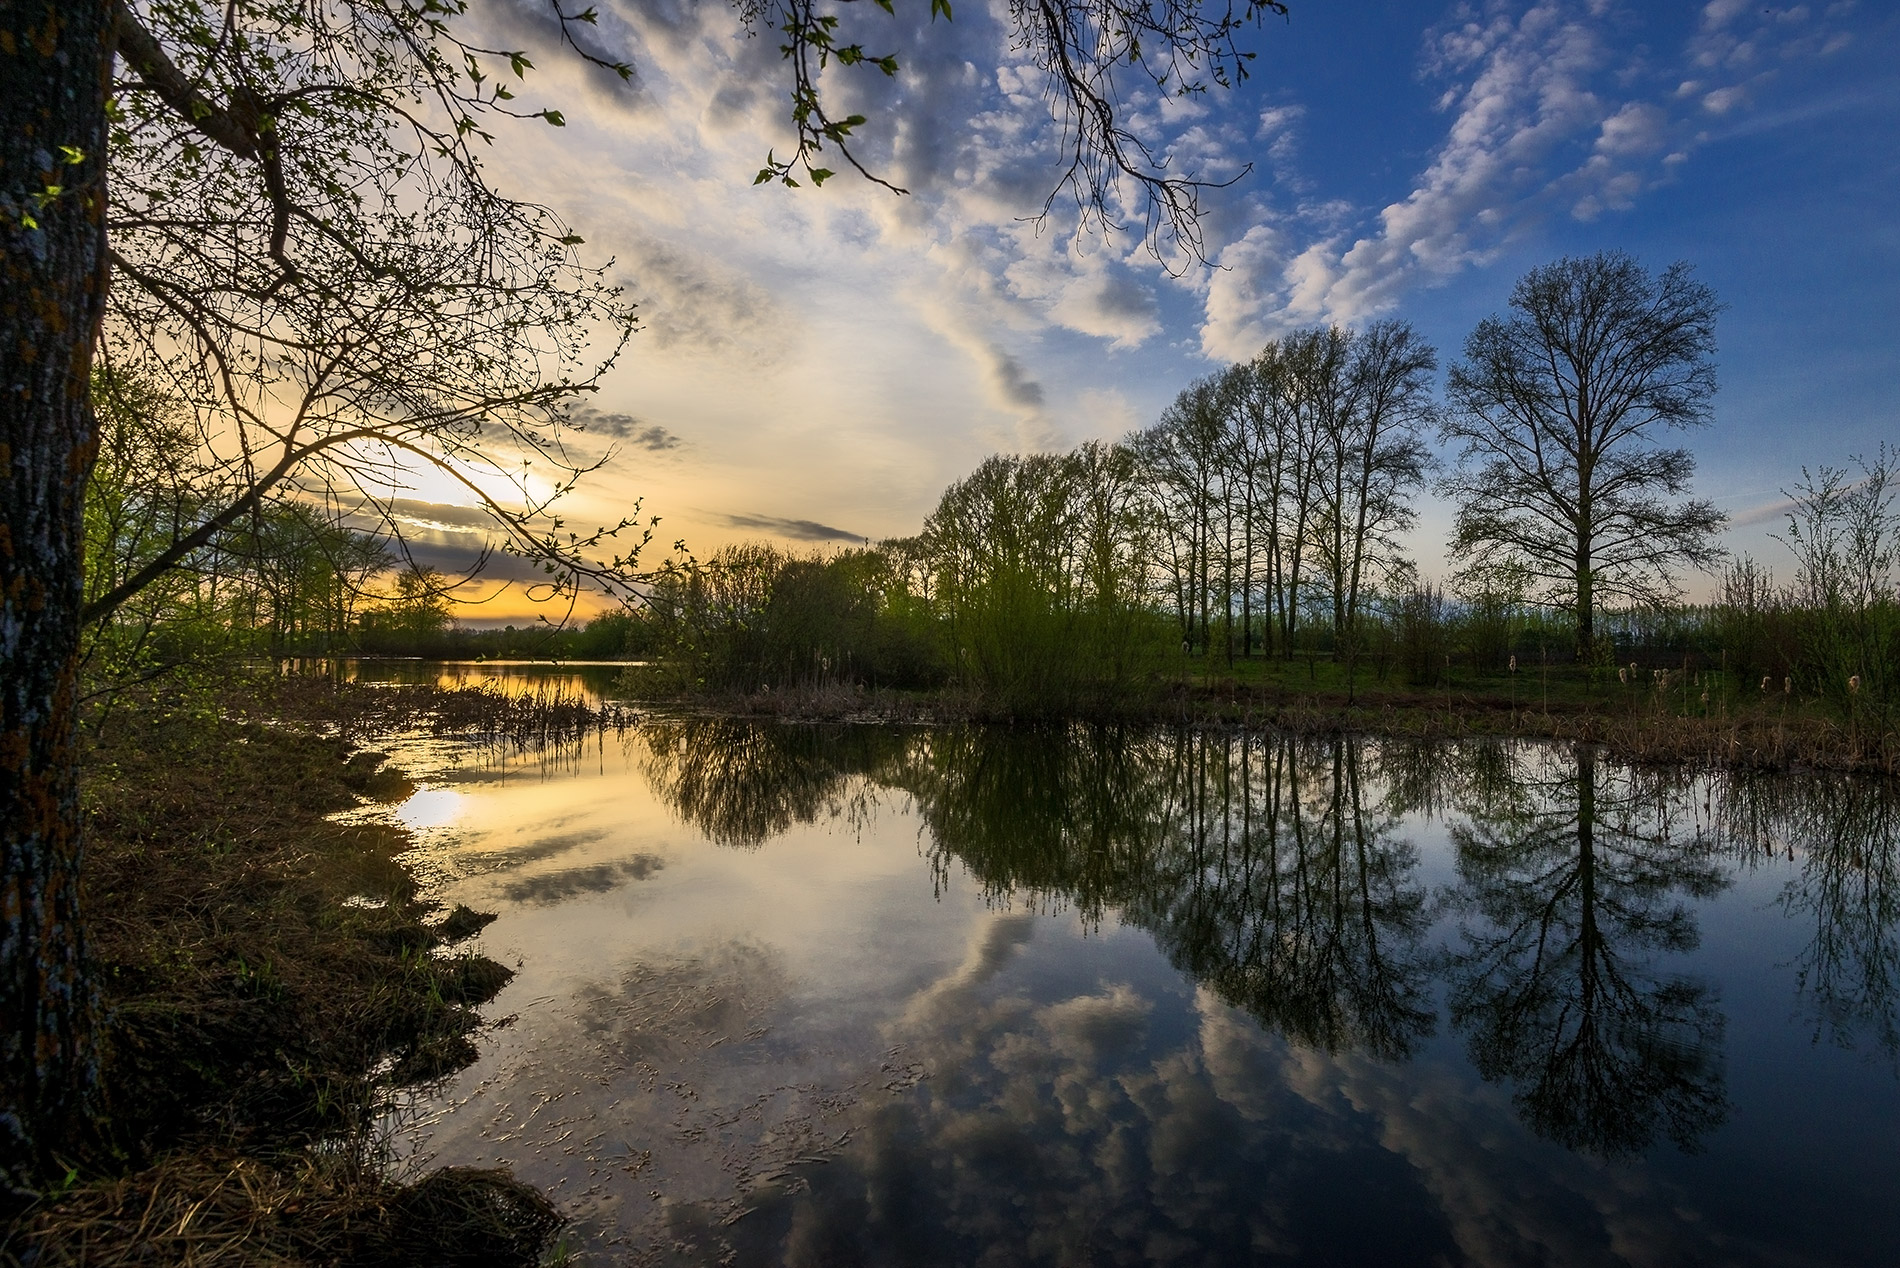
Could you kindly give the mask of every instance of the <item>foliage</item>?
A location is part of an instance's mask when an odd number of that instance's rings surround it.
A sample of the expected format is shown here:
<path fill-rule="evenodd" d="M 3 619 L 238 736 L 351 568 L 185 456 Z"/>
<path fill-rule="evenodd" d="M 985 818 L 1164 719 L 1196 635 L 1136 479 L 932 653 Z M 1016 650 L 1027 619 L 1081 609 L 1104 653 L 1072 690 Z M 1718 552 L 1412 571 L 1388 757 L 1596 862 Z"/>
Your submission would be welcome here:
<path fill-rule="evenodd" d="M 724 691 L 862 681 L 892 686 L 930 686 L 942 681 L 941 663 L 929 633 L 913 622 L 893 552 L 856 550 L 830 557 L 793 555 L 763 543 L 725 547 L 706 561 L 670 561 L 657 575 L 646 610 L 669 682 L 678 687 Z"/>

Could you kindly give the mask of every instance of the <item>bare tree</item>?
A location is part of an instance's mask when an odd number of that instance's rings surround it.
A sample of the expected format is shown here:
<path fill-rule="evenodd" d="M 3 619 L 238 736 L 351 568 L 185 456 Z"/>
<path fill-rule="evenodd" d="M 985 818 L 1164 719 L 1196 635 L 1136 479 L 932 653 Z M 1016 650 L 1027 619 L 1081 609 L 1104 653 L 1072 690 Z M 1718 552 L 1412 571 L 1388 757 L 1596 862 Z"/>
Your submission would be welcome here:
<path fill-rule="evenodd" d="M 1401 561 L 1394 537 L 1416 522 L 1409 496 L 1424 482 L 1429 458 L 1419 430 L 1437 416 L 1431 380 L 1437 364 L 1435 351 L 1405 322 L 1387 319 L 1351 336 L 1351 354 L 1346 370 L 1346 408 L 1336 415 L 1328 431 L 1326 449 L 1333 469 L 1323 487 L 1327 492 L 1327 514 L 1334 528 L 1324 553 L 1330 566 L 1335 618 L 1335 657 L 1347 660 L 1349 696 L 1353 689 L 1359 642 L 1359 624 L 1369 572 L 1396 570 Z"/>
<path fill-rule="evenodd" d="M 1720 305 L 1711 289 L 1693 280 L 1688 264 L 1676 263 L 1654 278 L 1626 253 L 1612 252 L 1558 261 L 1527 273 L 1511 293 L 1512 316 L 1487 318 L 1467 337 L 1464 359 L 1451 370 L 1443 439 L 1462 446 L 1459 466 L 1440 487 L 1459 502 L 1451 554 L 1474 569 L 1504 564 L 1520 568 L 1541 590 L 1542 600 L 1574 611 L 1580 658 L 1593 647 L 1595 606 L 1604 597 L 1654 603 L 1674 594 L 1673 572 L 1682 565 L 1709 567 L 1720 555 L 1714 538 L 1726 520 L 1709 502 L 1683 498 L 1695 466 L 1688 449 L 1657 446 L 1656 432 L 1708 423 L 1715 389 L 1714 328 Z"/>

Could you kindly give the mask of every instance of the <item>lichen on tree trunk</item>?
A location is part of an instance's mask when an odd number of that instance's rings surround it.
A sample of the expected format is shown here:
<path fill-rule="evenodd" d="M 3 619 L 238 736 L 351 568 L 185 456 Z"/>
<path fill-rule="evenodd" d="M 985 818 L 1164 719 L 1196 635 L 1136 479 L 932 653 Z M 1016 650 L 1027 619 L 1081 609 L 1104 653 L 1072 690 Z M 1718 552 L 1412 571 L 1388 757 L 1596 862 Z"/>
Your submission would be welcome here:
<path fill-rule="evenodd" d="M 94 996 L 87 974 L 78 899 L 82 841 L 76 765 L 77 673 L 83 570 L 82 499 L 97 443 L 87 385 L 106 289 L 105 192 L 106 101 L 112 52 L 107 4 L 100 0 L 0 0 L 0 468 L 0 832 L 0 1151 L 0 1175 L 15 1192 L 32 1185 L 87 1111 L 95 1079 Z"/>

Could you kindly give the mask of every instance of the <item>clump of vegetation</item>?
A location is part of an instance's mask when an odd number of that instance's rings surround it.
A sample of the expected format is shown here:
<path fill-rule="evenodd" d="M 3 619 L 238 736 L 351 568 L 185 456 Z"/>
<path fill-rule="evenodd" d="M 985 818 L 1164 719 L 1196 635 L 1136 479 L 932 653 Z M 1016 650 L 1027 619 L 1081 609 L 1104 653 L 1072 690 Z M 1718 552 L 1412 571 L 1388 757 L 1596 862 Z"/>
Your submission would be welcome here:
<path fill-rule="evenodd" d="M 454 737 L 518 752 L 571 745 L 603 729 L 623 730 L 633 721 L 634 712 L 616 702 L 590 703 L 586 698 L 559 685 L 536 684 L 524 691 L 509 691 L 492 684 L 448 688 L 437 684 L 373 684 L 344 680 L 321 674 L 291 674 L 261 685 L 250 706 L 265 717 L 284 713 L 325 727 L 345 740 L 374 738 L 393 732 L 422 730 L 438 737 Z"/>

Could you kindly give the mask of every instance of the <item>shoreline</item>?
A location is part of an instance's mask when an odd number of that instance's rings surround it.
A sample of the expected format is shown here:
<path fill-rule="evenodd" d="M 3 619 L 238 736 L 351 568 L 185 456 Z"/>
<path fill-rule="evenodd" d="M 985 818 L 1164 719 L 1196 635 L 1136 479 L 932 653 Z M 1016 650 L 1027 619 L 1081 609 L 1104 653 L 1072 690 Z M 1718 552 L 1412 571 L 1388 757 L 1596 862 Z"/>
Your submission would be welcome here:
<path fill-rule="evenodd" d="M 831 685 L 750 693 L 627 697 L 625 704 L 674 715 L 701 715 L 805 723 L 941 725 L 1082 723 L 1270 728 L 1302 734 L 1347 734 L 1412 739 L 1506 738 L 1601 745 L 1611 758 L 1636 763 L 1778 771 L 1856 773 L 1900 778 L 1900 736 L 1844 726 L 1804 708 L 1788 711 L 1757 709 L 1688 717 L 1656 710 L 1616 709 L 1571 701 L 1549 711 L 1486 697 L 1454 696 L 1450 708 L 1424 694 L 1365 696 L 1353 703 L 1326 695 L 1219 684 L 1187 687 L 1121 701 L 1110 709 L 1075 709 L 1037 713 L 1012 711 L 972 695 L 953 691 L 907 692 Z"/>
<path fill-rule="evenodd" d="M 101 1083 L 96 1118 L 60 1151 L 67 1176 L 0 1224 L 0 1265 L 107 1265 L 202 1260 L 395 1266 L 443 1257 L 510 1268 L 535 1266 L 564 1221 L 547 1197 L 499 1169 L 443 1168 L 397 1179 L 376 1124 L 389 1096 L 445 1077 L 477 1058 L 474 1039 L 490 1024 L 477 1010 L 514 975 L 474 941 L 492 916 L 432 902 L 404 858 L 415 842 L 387 809 L 415 788 L 372 747 L 372 727 L 350 734 L 318 700 L 254 679 L 205 695 L 152 696 L 122 703 L 89 729 L 82 787 L 90 842 L 83 884 L 93 978 L 100 998 Z"/>

